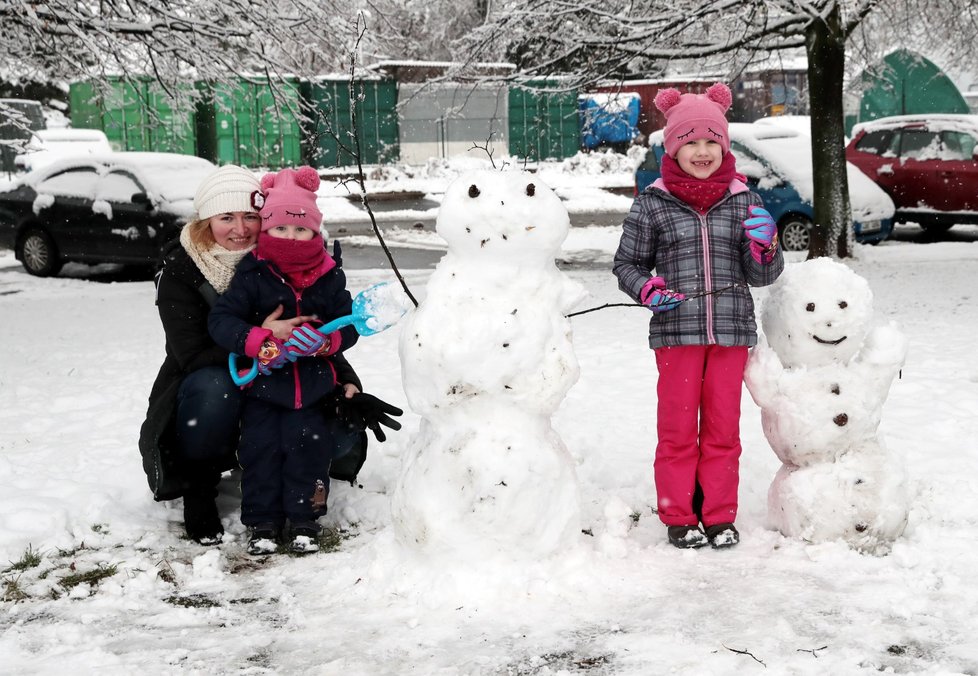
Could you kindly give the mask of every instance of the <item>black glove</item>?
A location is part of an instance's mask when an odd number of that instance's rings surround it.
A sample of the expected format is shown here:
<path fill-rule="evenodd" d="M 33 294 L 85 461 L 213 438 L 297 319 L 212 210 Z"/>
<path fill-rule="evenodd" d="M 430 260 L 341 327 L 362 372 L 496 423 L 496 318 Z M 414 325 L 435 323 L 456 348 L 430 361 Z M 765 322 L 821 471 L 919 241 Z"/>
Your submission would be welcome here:
<path fill-rule="evenodd" d="M 344 421 L 349 425 L 371 430 L 378 442 L 386 441 L 386 435 L 380 426 L 383 425 L 396 431 L 401 429 L 401 423 L 390 417 L 403 415 L 403 410 L 388 403 L 372 395 L 362 392 L 354 394 L 352 398 L 346 398 L 340 389 L 330 400 L 330 407 L 335 413 L 336 417 Z"/>

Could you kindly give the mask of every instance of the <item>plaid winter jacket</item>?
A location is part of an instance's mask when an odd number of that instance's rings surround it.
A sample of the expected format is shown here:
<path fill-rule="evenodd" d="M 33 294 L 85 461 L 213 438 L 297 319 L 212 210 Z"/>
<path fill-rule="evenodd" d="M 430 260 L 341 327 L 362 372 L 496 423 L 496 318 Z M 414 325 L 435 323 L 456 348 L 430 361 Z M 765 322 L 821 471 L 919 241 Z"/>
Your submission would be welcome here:
<path fill-rule="evenodd" d="M 761 264 L 753 259 L 742 223 L 748 216 L 749 205 L 763 206 L 761 199 L 738 180 L 732 181 L 728 193 L 704 215 L 668 192 L 660 179 L 636 198 L 625 221 L 613 268 L 621 290 L 640 303 L 639 293 L 654 271 L 665 280 L 668 287 L 691 298 L 672 310 L 653 315 L 650 321 L 650 348 L 685 345 L 753 346 L 757 341 L 753 301 L 748 286 L 765 286 L 775 282 L 785 265 L 779 248 L 770 264 Z"/>

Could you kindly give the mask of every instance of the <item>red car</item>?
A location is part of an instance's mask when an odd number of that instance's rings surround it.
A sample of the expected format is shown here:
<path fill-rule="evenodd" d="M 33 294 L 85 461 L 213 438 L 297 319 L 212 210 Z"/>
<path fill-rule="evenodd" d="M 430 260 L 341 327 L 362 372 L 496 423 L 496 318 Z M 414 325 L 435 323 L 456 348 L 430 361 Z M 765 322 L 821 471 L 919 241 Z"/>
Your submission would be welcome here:
<path fill-rule="evenodd" d="M 928 230 L 943 231 L 958 223 L 978 223 L 978 115 L 957 115 L 927 114 L 883 118 L 857 125 L 846 151 L 846 158 L 881 186 L 892 198 L 896 207 L 895 219 L 899 222 L 913 222 Z"/>

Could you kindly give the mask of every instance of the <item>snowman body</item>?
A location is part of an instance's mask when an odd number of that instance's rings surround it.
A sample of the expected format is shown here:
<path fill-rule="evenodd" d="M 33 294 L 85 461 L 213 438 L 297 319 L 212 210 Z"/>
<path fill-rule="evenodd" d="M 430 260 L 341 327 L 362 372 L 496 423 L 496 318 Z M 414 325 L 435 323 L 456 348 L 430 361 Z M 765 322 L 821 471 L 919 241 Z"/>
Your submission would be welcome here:
<path fill-rule="evenodd" d="M 768 507 L 770 523 L 785 535 L 815 542 L 841 539 L 862 552 L 885 553 L 906 526 L 908 506 L 905 471 L 900 457 L 886 450 L 878 438 L 878 428 L 889 389 L 905 359 L 907 339 L 891 324 L 873 326 L 872 294 L 866 281 L 841 264 L 827 259 L 816 259 L 789 267 L 774 286 L 761 314 L 764 338 L 753 350 L 744 375 L 749 391 L 761 410 L 765 437 L 783 464 L 769 490 Z"/>
<path fill-rule="evenodd" d="M 583 297 L 583 290 L 556 268 L 554 260 L 569 229 L 568 215 L 555 194 L 532 175 L 522 172 L 479 171 L 463 175 L 448 188 L 437 221 L 437 230 L 450 247 L 427 283 L 425 299 L 403 325 L 400 341 L 402 376 L 409 404 L 423 418 L 418 433 L 409 444 L 392 500 L 393 519 L 399 540 L 422 548 L 463 551 L 476 556 L 488 550 L 524 548 L 529 556 L 545 555 L 571 543 L 579 533 L 579 496 L 573 461 L 549 421 L 579 374 L 566 312 Z"/>

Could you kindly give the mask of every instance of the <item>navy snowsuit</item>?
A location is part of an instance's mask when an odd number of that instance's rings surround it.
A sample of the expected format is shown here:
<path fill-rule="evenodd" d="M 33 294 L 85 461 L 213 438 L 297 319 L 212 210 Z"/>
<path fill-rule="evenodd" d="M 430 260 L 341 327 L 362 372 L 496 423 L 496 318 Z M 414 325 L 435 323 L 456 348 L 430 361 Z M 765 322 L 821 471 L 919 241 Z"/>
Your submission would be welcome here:
<path fill-rule="evenodd" d="M 328 488 L 330 457 L 328 450 L 333 445 L 330 429 L 318 404 L 334 389 L 336 373 L 329 357 L 303 357 L 265 376 L 260 375 L 247 386 L 238 456 L 242 471 L 242 523 L 248 526 L 271 523 L 281 525 L 287 517 L 293 525 L 313 521 L 321 512 L 313 508 L 311 501 L 318 481 Z M 284 308 L 282 319 L 303 315 L 313 315 L 323 322 L 352 313 L 352 302 L 343 271 L 336 266 L 305 289 L 295 290 L 269 261 L 259 259 L 253 252 L 242 260 L 228 289 L 215 304 L 208 320 L 208 329 L 217 344 L 240 355 L 244 354 L 247 337 L 280 303 Z M 355 344 L 360 336 L 351 325 L 340 329 L 342 351 Z"/>

